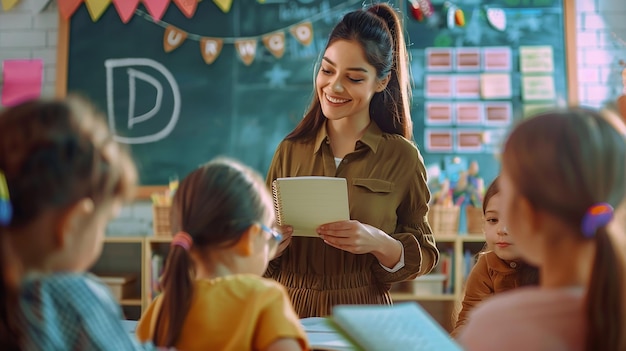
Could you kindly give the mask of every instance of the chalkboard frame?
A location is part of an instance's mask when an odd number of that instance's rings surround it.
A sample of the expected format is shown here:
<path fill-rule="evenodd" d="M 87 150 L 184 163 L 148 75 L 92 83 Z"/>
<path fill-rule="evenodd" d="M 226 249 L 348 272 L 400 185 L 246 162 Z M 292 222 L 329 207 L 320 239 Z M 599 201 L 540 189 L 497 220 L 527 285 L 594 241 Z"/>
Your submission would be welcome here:
<path fill-rule="evenodd" d="M 568 86 L 573 87 L 578 86 L 577 69 L 576 32 L 576 9 L 575 0 L 563 0 L 563 9 L 566 58 L 565 62 L 566 68 L 566 81 Z M 59 21 L 57 47 L 56 77 L 55 92 L 56 97 L 61 98 L 67 96 L 68 65 L 69 61 L 69 45 L 70 19 L 66 19 L 59 13 Z M 140 185 L 136 194 L 136 199 L 141 200 L 149 199 L 152 193 L 167 190 L 167 185 Z M 568 89 L 568 104 L 575 105 L 579 102 L 578 89 Z M 402 11 L 404 8 L 404 2 L 401 2 Z"/>

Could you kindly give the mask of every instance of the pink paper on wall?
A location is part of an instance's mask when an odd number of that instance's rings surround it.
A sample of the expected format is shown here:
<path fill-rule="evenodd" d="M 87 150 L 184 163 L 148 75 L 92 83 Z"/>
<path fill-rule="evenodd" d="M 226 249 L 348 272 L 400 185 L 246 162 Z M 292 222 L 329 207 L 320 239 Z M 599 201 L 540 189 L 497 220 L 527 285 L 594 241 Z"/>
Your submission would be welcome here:
<path fill-rule="evenodd" d="M 27 100 L 40 97 L 43 81 L 43 61 L 40 59 L 16 59 L 14 60 L 7 60 L 3 61 L 2 68 L 3 75 L 2 82 L 2 97 L 1 102 L 3 106 L 12 106 Z"/>

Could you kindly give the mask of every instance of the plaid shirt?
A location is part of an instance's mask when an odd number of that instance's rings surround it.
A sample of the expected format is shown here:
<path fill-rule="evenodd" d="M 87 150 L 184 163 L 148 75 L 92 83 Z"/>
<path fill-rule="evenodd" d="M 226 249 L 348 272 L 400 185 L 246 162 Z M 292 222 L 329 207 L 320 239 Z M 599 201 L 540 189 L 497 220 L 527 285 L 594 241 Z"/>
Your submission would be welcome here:
<path fill-rule="evenodd" d="M 107 350 L 116 351 L 153 349 L 149 346 L 142 347 L 133 335 L 129 334 L 122 324 L 122 312 L 106 286 L 97 280 L 93 275 L 83 274 L 62 273 L 48 276 L 27 277 L 21 286 L 20 305 L 26 340 L 25 350 L 63 351 L 70 350 Z"/>

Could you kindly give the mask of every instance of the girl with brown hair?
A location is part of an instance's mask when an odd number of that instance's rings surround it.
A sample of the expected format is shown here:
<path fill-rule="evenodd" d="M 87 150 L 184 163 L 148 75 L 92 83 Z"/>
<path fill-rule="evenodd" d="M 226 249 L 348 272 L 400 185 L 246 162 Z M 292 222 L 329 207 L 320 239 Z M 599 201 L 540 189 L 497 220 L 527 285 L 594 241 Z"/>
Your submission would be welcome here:
<path fill-rule="evenodd" d="M 235 160 L 216 159 L 196 169 L 182 181 L 174 197 L 171 216 L 173 237 L 162 279 L 162 294 L 155 299 L 140 319 L 136 332 L 141 341 L 152 341 L 157 346 L 189 351 L 200 350 L 254 350 L 275 351 L 304 350 L 308 349 L 306 336 L 283 287 L 274 280 L 261 278 L 282 237 L 273 229 L 274 217 L 272 201 L 260 175 Z"/>
<path fill-rule="evenodd" d="M 502 171 L 499 182 L 502 205 L 502 218 L 510 227 L 510 232 L 524 260 L 540 269 L 540 286 L 522 288 L 491 298 L 472 312 L 458 339 L 469 350 L 585 350 L 622 351 L 626 349 L 624 287 L 625 271 L 622 248 L 617 247 L 607 228 L 613 220 L 614 211 L 626 196 L 626 139 L 603 115 L 592 110 L 577 108 L 549 111 L 524 121 L 516 127 L 506 141 L 502 159 Z"/>
<path fill-rule="evenodd" d="M 506 224 L 502 220 L 500 214 L 502 209 L 497 176 L 485 192 L 483 203 L 484 231 L 486 243 L 486 250 L 478 254 L 478 260 L 472 269 L 466 281 L 465 291 L 461 310 L 456 321 L 456 325 L 451 335 L 455 337 L 466 323 L 469 312 L 480 303 L 492 296 L 518 287 L 538 284 L 539 277 L 537 268 L 526 264 L 522 259 L 513 239 L 509 234 Z"/>

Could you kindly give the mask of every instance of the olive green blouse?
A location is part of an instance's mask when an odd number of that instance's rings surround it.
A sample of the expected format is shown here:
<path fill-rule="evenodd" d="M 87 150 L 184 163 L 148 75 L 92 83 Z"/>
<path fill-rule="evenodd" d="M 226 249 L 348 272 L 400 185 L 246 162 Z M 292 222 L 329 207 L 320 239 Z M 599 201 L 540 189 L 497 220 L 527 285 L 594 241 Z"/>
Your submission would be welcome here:
<path fill-rule="evenodd" d="M 337 168 L 333 156 L 325 126 L 321 127 L 315 140 L 306 141 L 292 140 L 283 140 L 277 148 L 267 176 L 268 187 L 275 178 L 299 176 L 331 176 L 347 178 L 350 213 L 351 219 L 376 227 L 403 243 L 405 266 L 392 273 L 384 269 L 372 254 L 354 254 L 326 245 L 321 238 L 293 237 L 290 244 L 281 255 L 270 262 L 266 275 L 280 282 L 287 288 L 295 308 L 300 318 L 330 315 L 332 306 L 339 304 L 391 304 L 389 289 L 392 283 L 410 279 L 429 272 L 437 263 L 439 255 L 427 218 L 428 204 L 430 195 L 426 182 L 426 173 L 422 157 L 414 144 L 399 135 L 383 133 L 373 120 L 363 136 L 356 144 L 354 152 L 347 154 Z"/>

